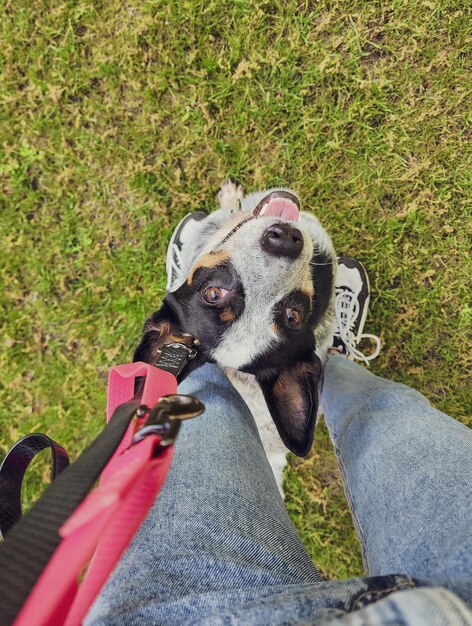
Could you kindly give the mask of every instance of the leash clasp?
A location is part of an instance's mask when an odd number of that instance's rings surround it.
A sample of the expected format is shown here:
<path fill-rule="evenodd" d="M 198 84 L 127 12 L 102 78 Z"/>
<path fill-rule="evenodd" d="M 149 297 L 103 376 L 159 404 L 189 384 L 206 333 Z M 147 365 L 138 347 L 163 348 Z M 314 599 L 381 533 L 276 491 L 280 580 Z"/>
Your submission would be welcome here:
<path fill-rule="evenodd" d="M 178 433 L 183 420 L 190 419 L 199 415 L 204 411 L 204 405 L 196 398 L 185 395 L 174 394 L 161 397 L 152 409 L 144 405 L 140 406 L 137 413 L 138 418 L 142 419 L 148 416 L 145 423 L 135 434 L 132 441 L 132 445 L 137 443 L 149 435 L 154 434 L 159 436 L 160 440 L 158 449 L 166 448 L 173 444 Z"/>

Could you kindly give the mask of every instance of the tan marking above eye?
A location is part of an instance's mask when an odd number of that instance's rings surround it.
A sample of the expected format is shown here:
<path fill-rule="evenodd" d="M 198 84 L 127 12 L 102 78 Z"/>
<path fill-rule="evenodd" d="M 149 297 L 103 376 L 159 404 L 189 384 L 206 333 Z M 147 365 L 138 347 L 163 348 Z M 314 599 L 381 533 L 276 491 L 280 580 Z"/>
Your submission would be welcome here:
<path fill-rule="evenodd" d="M 219 317 L 222 322 L 233 322 L 235 319 L 235 315 L 231 308 L 227 307 L 222 311 L 222 312 Z"/>
<path fill-rule="evenodd" d="M 229 254 L 225 251 L 215 252 L 211 252 L 201 257 L 192 269 L 189 274 L 187 280 L 187 285 L 192 285 L 194 275 L 197 270 L 201 268 L 212 268 L 224 263 L 229 260 Z"/>

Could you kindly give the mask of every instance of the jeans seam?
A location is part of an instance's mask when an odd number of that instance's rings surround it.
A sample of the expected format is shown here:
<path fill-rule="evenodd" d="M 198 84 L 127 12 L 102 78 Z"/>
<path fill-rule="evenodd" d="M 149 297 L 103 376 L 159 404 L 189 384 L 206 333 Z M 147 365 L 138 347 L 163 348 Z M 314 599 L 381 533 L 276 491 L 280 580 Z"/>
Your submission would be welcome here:
<path fill-rule="evenodd" d="M 397 591 L 401 591 L 414 588 L 416 587 L 416 583 L 410 578 L 406 576 L 406 580 L 398 583 L 389 588 L 385 589 L 373 590 L 367 590 L 358 595 L 354 600 L 350 608 L 350 611 L 355 611 L 367 605 L 363 604 L 357 606 L 361 600 L 370 594 L 376 594 L 377 596 L 374 601 L 367 604 L 371 604 Z"/>
<path fill-rule="evenodd" d="M 359 416 L 363 409 L 360 409 L 358 412 L 351 416 L 350 420 L 345 426 L 341 433 L 333 434 L 330 433 L 339 468 L 342 476 L 345 494 L 350 508 L 354 525 L 360 541 L 362 561 L 367 575 L 369 575 L 369 565 L 366 546 L 366 540 L 354 507 L 354 502 L 346 478 L 347 474 L 342 459 L 340 449 L 340 443 L 344 435 L 348 429 L 353 419 Z M 365 400 L 364 407 L 366 403 L 372 399 L 381 388 L 381 386 L 370 388 Z M 325 419 L 328 426 L 328 420 Z"/>
<path fill-rule="evenodd" d="M 362 528 L 356 514 L 352 496 L 347 482 L 346 473 L 339 449 L 335 444 L 334 446 L 335 453 L 337 457 L 340 471 L 342 476 L 346 498 L 348 502 L 353 520 L 354 525 L 360 541 L 361 549 L 361 554 L 364 567 L 367 574 L 369 573 L 369 566 L 366 547 L 366 540 L 363 533 Z"/>

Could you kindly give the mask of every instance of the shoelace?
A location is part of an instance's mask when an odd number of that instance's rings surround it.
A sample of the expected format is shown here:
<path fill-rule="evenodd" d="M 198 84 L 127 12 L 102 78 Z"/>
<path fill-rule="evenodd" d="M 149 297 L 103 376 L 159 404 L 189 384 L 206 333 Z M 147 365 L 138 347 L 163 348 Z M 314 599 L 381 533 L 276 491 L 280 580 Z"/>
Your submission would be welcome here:
<path fill-rule="evenodd" d="M 173 243 L 172 250 L 168 252 L 166 272 L 167 272 L 167 281 L 166 290 L 169 291 L 176 278 L 180 272 L 182 265 L 182 256 L 181 251 L 177 245 Z"/>
<path fill-rule="evenodd" d="M 347 355 L 351 354 L 356 359 L 367 363 L 377 357 L 381 348 L 380 338 L 375 335 L 364 333 L 358 336 L 354 335 L 353 328 L 360 312 L 358 301 L 358 296 L 361 291 L 353 292 L 344 288 L 336 289 L 335 306 L 335 314 L 337 325 L 334 330 L 334 336 L 340 339 L 344 345 Z M 356 344 L 363 339 L 370 339 L 374 341 L 376 345 L 374 352 L 370 355 L 366 355 L 356 347 Z"/>

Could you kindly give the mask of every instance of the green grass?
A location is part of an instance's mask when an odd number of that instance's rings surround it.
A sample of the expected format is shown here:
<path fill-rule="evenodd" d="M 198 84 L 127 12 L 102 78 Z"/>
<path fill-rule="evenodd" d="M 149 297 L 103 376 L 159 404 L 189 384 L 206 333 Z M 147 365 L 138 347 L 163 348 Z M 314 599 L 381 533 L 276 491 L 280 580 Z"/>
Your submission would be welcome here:
<path fill-rule="evenodd" d="M 219 182 L 229 175 L 244 183 L 248 191 L 282 183 L 298 190 L 306 208 L 319 216 L 331 233 L 338 251 L 361 257 L 369 272 L 374 291 L 368 328 L 382 336 L 384 348 L 371 370 L 422 390 L 439 408 L 466 423 L 471 403 L 469 383 L 471 306 L 468 299 L 470 224 L 470 72 L 466 69 L 471 36 L 463 1 L 365 2 L 360 0 L 305 2 L 126 1 L 6 0 L 0 9 L 0 149 L 1 333 L 0 446 L 5 451 L 20 435 L 41 430 L 67 446 L 74 458 L 103 426 L 106 376 L 111 364 L 129 361 L 145 316 L 158 307 L 165 287 L 165 250 L 172 228 L 187 211 L 214 208 Z M 321 428 L 313 454 L 306 460 L 293 459 L 286 481 L 287 506 L 313 558 L 327 576 L 352 576 L 363 571 L 358 549 L 326 431 Z M 38 491 L 39 478 L 31 481 L 25 495 L 29 503 Z"/>

